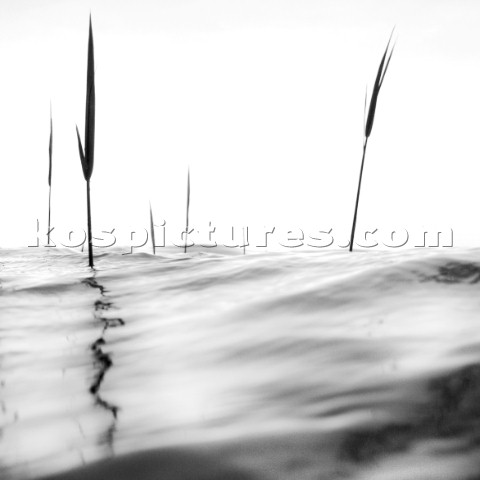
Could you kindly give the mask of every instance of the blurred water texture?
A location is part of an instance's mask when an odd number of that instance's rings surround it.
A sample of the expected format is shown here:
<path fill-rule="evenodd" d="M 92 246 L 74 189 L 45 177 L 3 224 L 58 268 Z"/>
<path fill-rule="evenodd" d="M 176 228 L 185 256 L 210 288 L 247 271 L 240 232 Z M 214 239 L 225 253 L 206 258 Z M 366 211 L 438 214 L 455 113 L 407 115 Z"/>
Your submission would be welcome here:
<path fill-rule="evenodd" d="M 66 250 L 33 248 L 0 251 L 0 477 L 4 479 L 69 478 L 268 479 L 471 480 L 480 479 L 480 339 L 479 317 L 480 249 L 419 249 L 411 251 L 341 251 L 234 255 L 219 251 L 122 255 L 116 251 L 97 255 L 95 272 L 86 267 L 86 254 Z"/>

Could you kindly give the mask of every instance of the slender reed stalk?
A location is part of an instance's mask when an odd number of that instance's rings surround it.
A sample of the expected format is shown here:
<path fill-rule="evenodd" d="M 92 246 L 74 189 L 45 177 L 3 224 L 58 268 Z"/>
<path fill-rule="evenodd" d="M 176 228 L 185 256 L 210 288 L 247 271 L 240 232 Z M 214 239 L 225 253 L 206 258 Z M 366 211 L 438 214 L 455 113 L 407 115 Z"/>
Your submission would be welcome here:
<path fill-rule="evenodd" d="M 350 240 L 349 251 L 351 252 L 353 248 L 354 239 L 360 194 L 366 151 L 368 142 L 373 126 L 376 107 L 380 90 L 393 53 L 394 47 L 393 45 L 387 60 L 387 55 L 393 33 L 393 29 L 381 60 L 378 70 L 369 104 L 368 115 L 365 122 L 364 118 L 364 141 L 362 158 L 360 170 L 358 186 L 351 234 Z M 367 96 L 365 98 L 364 115 L 366 114 Z"/>
<path fill-rule="evenodd" d="M 151 204 L 149 201 L 150 213 L 150 230 L 151 234 L 152 246 L 153 255 L 155 255 L 156 254 L 155 239 L 154 225 L 152 209 Z"/>
<path fill-rule="evenodd" d="M 188 252 L 187 251 L 188 236 L 189 226 L 189 215 L 190 195 L 190 171 L 188 167 L 187 184 L 187 194 L 186 215 L 186 223 L 185 238 L 184 253 Z"/>
<path fill-rule="evenodd" d="M 89 27 L 88 50 L 87 73 L 86 104 L 85 133 L 84 142 L 85 140 L 85 150 L 83 147 L 77 125 L 76 129 L 80 159 L 87 189 L 87 214 L 88 236 L 89 258 L 89 265 L 92 269 L 94 266 L 92 244 L 91 213 L 90 190 L 90 179 L 93 171 L 94 159 L 95 116 L 95 90 L 94 67 L 94 51 L 92 27 L 91 16 L 90 17 Z"/>
<path fill-rule="evenodd" d="M 245 235 L 245 229 L 246 228 L 242 227 L 243 244 L 243 253 L 245 256 L 246 252 L 246 248 Z"/>
<path fill-rule="evenodd" d="M 49 148 L 49 168 L 48 181 L 49 189 L 48 212 L 48 221 L 47 240 L 47 245 L 50 245 L 50 241 L 51 211 L 51 190 L 52 168 L 52 164 L 53 142 L 53 130 L 52 109 L 50 103 L 50 125 Z"/>

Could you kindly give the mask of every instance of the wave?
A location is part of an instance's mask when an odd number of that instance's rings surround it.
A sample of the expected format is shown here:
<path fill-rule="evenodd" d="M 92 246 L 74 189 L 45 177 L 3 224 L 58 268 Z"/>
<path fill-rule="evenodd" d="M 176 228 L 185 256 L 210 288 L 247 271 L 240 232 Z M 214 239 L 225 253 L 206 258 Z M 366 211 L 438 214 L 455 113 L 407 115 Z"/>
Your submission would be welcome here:
<path fill-rule="evenodd" d="M 127 478 L 134 469 L 139 480 L 164 476 L 169 478 L 382 479 L 475 479 L 478 469 L 480 373 L 477 284 L 480 280 L 480 250 L 435 250 L 347 252 L 342 251 L 248 254 L 208 251 L 125 254 L 120 250 L 97 254 L 95 271 L 88 269 L 86 254 L 63 250 L 2 250 L 0 277 L 1 323 L 0 375 L 2 478 Z"/>

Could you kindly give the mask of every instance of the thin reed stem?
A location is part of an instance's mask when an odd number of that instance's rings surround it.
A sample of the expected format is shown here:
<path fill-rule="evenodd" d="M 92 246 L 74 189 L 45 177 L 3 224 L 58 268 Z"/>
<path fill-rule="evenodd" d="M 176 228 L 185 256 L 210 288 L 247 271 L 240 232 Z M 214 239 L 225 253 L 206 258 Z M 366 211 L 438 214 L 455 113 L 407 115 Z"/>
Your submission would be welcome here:
<path fill-rule="evenodd" d="M 362 159 L 359 178 L 352 228 L 349 247 L 349 251 L 352 252 L 354 240 L 357 217 L 361 186 L 365 158 L 368 140 L 371 134 L 374 122 L 375 114 L 379 93 L 383 83 L 387 69 L 388 69 L 395 45 L 391 48 L 390 53 L 387 57 L 393 33 L 395 29 L 395 27 L 391 33 L 385 50 L 380 62 L 373 88 L 368 109 L 368 115 L 366 115 L 367 98 L 367 94 L 366 92 L 364 107 L 364 142 Z"/>
<path fill-rule="evenodd" d="M 50 234 L 51 216 L 51 184 L 49 187 L 49 193 L 48 212 L 48 221 L 47 240 L 47 245 L 50 245 Z"/>
<path fill-rule="evenodd" d="M 90 181 L 88 180 L 86 181 L 87 187 L 87 216 L 88 236 L 89 258 L 89 265 L 92 269 L 94 267 L 93 256 L 92 234 L 91 221 L 91 214 L 90 191 Z"/>
<path fill-rule="evenodd" d="M 85 131 L 85 150 L 83 147 L 77 125 L 76 129 L 79 153 L 82 168 L 85 180 L 87 184 L 87 212 L 88 234 L 89 258 L 89 267 L 94 268 L 92 244 L 91 213 L 90 190 L 90 179 L 93 171 L 94 161 L 95 120 L 95 90 L 94 67 L 94 49 L 92 27 L 91 17 L 90 15 L 88 46 L 87 79 L 86 98 Z"/>
<path fill-rule="evenodd" d="M 48 226 L 47 235 L 48 245 L 50 245 L 50 239 L 51 217 L 51 192 L 52 170 L 52 165 L 53 143 L 53 128 L 52 109 L 51 102 L 50 104 L 50 125 L 49 148 L 49 168 L 48 179 L 49 191 L 48 214 Z"/>
<path fill-rule="evenodd" d="M 353 245 L 356 225 L 358 209 L 360 195 L 362 178 L 367 145 L 368 141 L 368 137 L 365 137 L 364 145 L 363 148 L 363 152 L 360 171 L 359 178 L 357 193 L 355 205 L 354 215 L 351 234 L 350 240 L 349 251 L 351 252 L 353 248 Z"/>
<path fill-rule="evenodd" d="M 189 228 L 189 214 L 190 194 L 190 173 L 188 168 L 187 187 L 187 195 L 186 216 L 186 223 L 185 238 L 184 253 L 188 252 L 187 251 L 188 236 Z"/>
<path fill-rule="evenodd" d="M 154 256 L 156 254 L 155 239 L 154 223 L 153 218 L 153 214 L 151 206 L 151 204 L 149 205 L 150 211 L 150 226 L 152 245 L 152 250 Z"/>

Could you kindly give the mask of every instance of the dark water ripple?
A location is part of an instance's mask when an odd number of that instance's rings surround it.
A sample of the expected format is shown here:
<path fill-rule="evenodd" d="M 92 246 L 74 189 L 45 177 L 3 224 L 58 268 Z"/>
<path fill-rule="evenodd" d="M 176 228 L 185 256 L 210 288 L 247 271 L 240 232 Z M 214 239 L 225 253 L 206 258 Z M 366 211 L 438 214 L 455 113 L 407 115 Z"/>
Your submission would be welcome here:
<path fill-rule="evenodd" d="M 112 355 L 106 351 L 107 345 L 107 330 L 126 324 L 121 317 L 106 317 L 107 312 L 115 307 L 114 302 L 109 300 L 108 295 L 108 291 L 105 286 L 99 283 L 96 277 L 97 272 L 95 271 L 93 276 L 82 280 L 82 283 L 93 289 L 97 289 L 100 294 L 100 298 L 96 300 L 93 305 L 93 312 L 95 320 L 101 325 L 101 335 L 90 345 L 94 360 L 93 365 L 95 373 L 91 384 L 89 390 L 94 398 L 96 405 L 111 413 L 112 417 L 112 422 L 101 436 L 99 443 L 107 446 L 112 455 L 114 451 L 114 435 L 116 431 L 117 419 L 119 408 L 118 406 L 106 400 L 102 395 L 100 391 L 106 375 L 109 370 L 113 365 Z"/>

